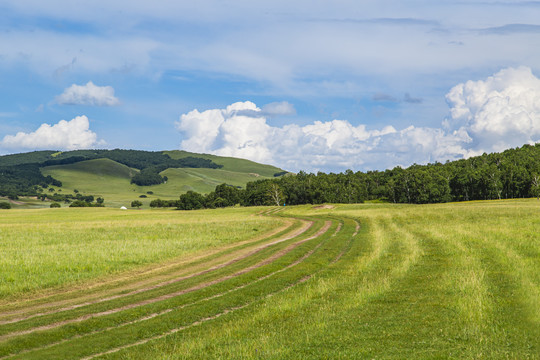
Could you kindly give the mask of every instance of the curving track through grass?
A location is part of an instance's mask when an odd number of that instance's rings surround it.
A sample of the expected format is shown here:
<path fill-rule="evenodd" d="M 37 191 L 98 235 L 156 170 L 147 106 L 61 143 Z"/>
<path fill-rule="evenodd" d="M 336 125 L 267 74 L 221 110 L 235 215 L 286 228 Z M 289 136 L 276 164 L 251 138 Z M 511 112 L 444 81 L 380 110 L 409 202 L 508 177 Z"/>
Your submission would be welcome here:
<path fill-rule="evenodd" d="M 249 306 L 253 303 L 272 296 L 307 280 L 321 267 L 315 265 L 320 257 L 324 258 L 333 252 L 322 252 L 321 247 L 331 239 L 336 239 L 342 228 L 342 222 L 322 219 L 290 219 L 288 228 L 271 236 L 224 249 L 220 252 L 178 267 L 171 265 L 153 273 L 143 280 L 136 278 L 86 291 L 68 292 L 59 296 L 43 297 L 13 309 L 4 309 L 0 315 L 0 358 L 89 358 L 112 353 L 160 338 Z M 335 248 L 334 262 L 344 252 L 341 248 Z"/>
<path fill-rule="evenodd" d="M 536 218 L 540 204 L 525 201 L 417 206 L 361 205 L 330 208 L 295 207 L 286 210 L 270 209 L 261 215 L 285 218 L 287 226 L 265 236 L 227 246 L 205 256 L 156 268 L 133 277 L 109 282 L 100 286 L 54 294 L 0 309 L 0 359 L 104 359 L 265 358 L 277 359 L 360 358 L 445 358 L 540 359 L 540 238 L 535 231 L 540 222 Z"/>

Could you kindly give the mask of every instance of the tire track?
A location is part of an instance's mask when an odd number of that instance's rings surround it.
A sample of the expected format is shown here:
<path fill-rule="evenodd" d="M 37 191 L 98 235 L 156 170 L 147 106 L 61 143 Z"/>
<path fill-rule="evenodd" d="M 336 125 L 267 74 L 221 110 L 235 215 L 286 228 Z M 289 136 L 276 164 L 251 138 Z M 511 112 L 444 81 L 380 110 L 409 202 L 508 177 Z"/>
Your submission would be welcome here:
<path fill-rule="evenodd" d="M 0 325 L 11 324 L 41 316 L 49 315 L 71 310 L 72 310 L 86 306 L 96 304 L 121 298 L 134 295 L 176 283 L 215 271 L 236 263 L 248 257 L 256 254 L 272 246 L 294 238 L 299 236 L 313 226 L 314 222 L 312 221 L 306 221 L 299 229 L 282 237 L 277 240 L 265 244 L 247 253 L 219 265 L 214 266 L 196 273 L 162 282 L 151 286 L 134 290 L 130 292 L 111 296 L 81 303 L 53 310 L 37 313 L 31 315 L 19 317 L 8 320 L 0 321 Z M 0 336 L 0 340 L 2 340 L 4 336 Z"/>
<path fill-rule="evenodd" d="M 90 332 L 85 334 L 79 335 L 40 347 L 27 350 L 1 357 L 0 360 L 8 359 L 13 357 L 47 349 L 61 344 L 88 336 L 139 323 L 167 314 L 175 310 L 178 310 L 220 297 L 224 296 L 270 278 L 276 275 L 292 268 L 302 263 L 317 251 L 326 241 L 323 240 L 300 258 L 285 267 L 250 282 L 211 296 L 186 304 L 166 309 L 162 311 L 153 313 L 138 319 L 121 324 L 113 326 Z M 342 228 L 342 223 L 340 223 L 331 237 L 335 237 Z M 346 249 L 345 248 L 335 260 L 331 263 L 338 261 L 339 259 Z M 353 239 L 351 238 L 348 242 L 347 247 Z"/>
<path fill-rule="evenodd" d="M 27 335 L 35 332 L 53 329 L 64 325 L 76 323 L 93 318 L 105 316 L 146 305 L 152 304 L 169 299 L 208 287 L 239 276 L 271 263 L 277 259 L 285 255 L 297 247 L 306 242 L 319 237 L 326 232 L 327 232 L 331 225 L 331 221 L 326 221 L 324 225 L 318 232 L 311 236 L 290 245 L 258 263 L 226 276 L 199 284 L 192 287 L 138 302 L 101 312 L 88 314 L 76 318 L 36 327 L 21 331 L 14 332 L 0 336 L 0 342 L 18 336 Z M 285 238 L 266 245 L 264 249 L 274 244 L 285 241 Z M 139 293 L 145 290 L 141 290 L 133 293 Z M 263 251 L 262 248 L 255 252 Z M 310 227 L 314 224 L 312 221 Z M 207 273 L 209 270 L 201 273 Z M 110 298 L 102 301 L 110 300 Z M 71 307 L 69 310 L 75 309 Z"/>
<path fill-rule="evenodd" d="M 204 254 L 187 259 L 182 258 L 147 269 L 140 271 L 135 270 L 123 276 L 114 278 L 110 280 L 101 280 L 97 283 L 76 285 L 74 289 L 61 290 L 55 293 L 35 297 L 21 301 L 30 303 L 25 308 L 4 311 L 0 311 L 0 318 L 14 316 L 33 310 L 63 305 L 80 299 L 101 297 L 105 293 L 117 292 L 131 289 L 146 285 L 153 282 L 158 278 L 171 278 L 175 276 L 175 272 L 185 273 L 188 268 L 200 266 L 197 262 L 201 261 L 205 258 L 210 258 L 213 256 L 224 256 L 231 255 L 226 251 L 231 250 L 240 252 L 246 249 L 243 246 L 256 243 L 272 237 L 281 232 L 285 232 L 297 223 L 298 219 L 286 218 L 281 226 L 266 233 L 244 241 L 227 245 L 210 251 Z M 83 294 L 68 298 L 56 301 L 49 301 L 45 303 L 39 303 L 48 298 L 60 295 L 64 296 L 78 292 L 84 292 Z M 0 320 L 0 325 L 9 323 L 10 320 Z M 112 285 L 115 287 L 100 290 L 98 289 Z M 0 309 L 10 305 L 2 304 Z M 143 277 L 143 280 L 132 280 Z M 211 260 L 214 261 L 219 260 L 219 257 Z M 96 291 L 89 294 L 88 291 Z M 115 282 L 120 285 L 114 286 Z M 152 273 L 157 273 L 153 277 Z"/>
<path fill-rule="evenodd" d="M 220 313 L 214 315 L 200 320 L 188 325 L 173 329 L 165 333 L 153 337 L 140 340 L 134 343 L 111 349 L 107 351 L 82 358 L 80 360 L 90 360 L 102 356 L 114 353 L 129 348 L 145 344 L 151 341 L 158 340 L 192 327 L 197 326 L 209 321 L 213 320 L 230 313 L 247 307 L 252 304 L 261 300 L 269 298 L 285 291 L 297 285 L 307 281 L 314 275 L 309 275 L 302 278 L 296 282 L 288 286 L 273 293 L 267 295 L 262 298 L 246 304 L 232 308 L 226 309 Z"/>
<path fill-rule="evenodd" d="M 243 309 L 255 303 L 264 299 L 267 299 L 278 294 L 286 291 L 291 288 L 307 281 L 325 268 L 321 268 L 313 273 L 304 277 L 280 290 L 273 292 L 251 302 L 239 306 L 226 309 L 219 313 L 199 320 L 187 325 L 173 329 L 159 335 L 137 341 L 133 343 L 124 345 L 82 358 L 81 360 L 90 360 L 98 357 L 115 353 L 126 349 L 145 344 L 152 341 L 162 339 L 168 336 L 215 319 L 238 310 Z M 345 247 L 330 263 L 332 264 L 340 260 L 343 254 L 348 248 L 356 234 L 356 232 L 348 241 Z M 293 264 L 289 265 L 289 266 L 278 271 L 281 272 L 293 266 Z M 338 230 L 340 230 L 342 226 L 338 226 Z M 322 243 L 316 247 L 318 248 L 323 244 Z M 312 253 L 317 249 L 313 249 L 311 252 Z"/>

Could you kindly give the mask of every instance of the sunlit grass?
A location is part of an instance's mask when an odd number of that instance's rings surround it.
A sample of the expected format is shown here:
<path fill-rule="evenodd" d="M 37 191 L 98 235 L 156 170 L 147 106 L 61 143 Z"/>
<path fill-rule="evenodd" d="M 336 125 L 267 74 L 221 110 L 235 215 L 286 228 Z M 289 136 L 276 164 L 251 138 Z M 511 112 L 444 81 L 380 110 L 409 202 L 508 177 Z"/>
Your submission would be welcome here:
<path fill-rule="evenodd" d="M 242 271 L 299 240 L 291 239 L 222 268 L 173 284 L 129 296 L 0 326 L 0 335 L 115 308 L 207 282 L 208 286 L 158 302 L 65 326 L 1 341 L 0 345 L 11 346 L 4 354 L 22 352 L 18 358 L 76 358 L 103 352 L 102 358 L 123 359 L 189 359 L 211 358 L 234 359 L 357 359 L 361 358 L 406 359 L 540 359 L 540 236 L 537 229 L 540 224 L 540 202 L 535 200 L 513 200 L 413 206 L 382 204 L 337 205 L 332 208 L 301 206 L 282 209 L 277 216 L 313 219 L 316 223 L 300 238 L 313 235 L 326 221 L 332 221 L 331 230 L 263 266 L 246 272 Z M 91 209 L 50 216 L 51 211 L 12 212 L 12 217 L 0 217 L 0 231 L 7 231 L 42 250 L 37 252 L 18 244 L 20 254 L 39 265 L 38 254 L 56 250 L 58 265 L 49 260 L 57 273 L 83 255 L 103 268 L 108 265 L 107 256 L 124 265 L 136 267 L 177 252 L 185 256 L 246 239 L 278 225 L 275 219 L 252 216 L 258 209 L 232 209 L 188 212 L 166 211 L 130 211 Z M 89 244 L 102 244 L 97 250 L 88 251 Z M 114 247 L 117 254 L 110 254 L 102 249 Z M 148 319 L 144 317 L 160 311 L 167 312 Z M 148 253 L 134 248 L 149 246 Z M 362 225 L 354 237 L 356 222 Z M 10 241 L 2 241 L 8 251 Z M 140 261 L 126 265 L 126 261 Z M 237 277 L 226 277 L 239 272 Z"/>
<path fill-rule="evenodd" d="M 126 270 L 143 265 L 162 262 L 175 257 L 185 256 L 209 249 L 237 242 L 266 232 L 280 224 L 276 219 L 253 216 L 255 209 L 237 209 L 194 212 L 185 212 L 170 210 L 126 211 L 102 208 L 94 209 L 70 209 L 14 210 L 3 213 L 0 222 L 0 299 L 51 287 L 78 282 Z"/>
<path fill-rule="evenodd" d="M 539 223 L 540 201 L 524 200 L 414 206 L 385 204 L 337 205 L 335 209 L 321 210 L 307 206 L 287 209 L 290 214 L 345 216 L 358 219 L 364 226 L 355 245 L 340 262 L 296 289 L 229 316 L 156 342 L 109 358 L 230 358 L 234 359 L 255 358 L 396 358 L 457 358 L 540 359 L 540 295 L 540 236 L 536 230 Z"/>

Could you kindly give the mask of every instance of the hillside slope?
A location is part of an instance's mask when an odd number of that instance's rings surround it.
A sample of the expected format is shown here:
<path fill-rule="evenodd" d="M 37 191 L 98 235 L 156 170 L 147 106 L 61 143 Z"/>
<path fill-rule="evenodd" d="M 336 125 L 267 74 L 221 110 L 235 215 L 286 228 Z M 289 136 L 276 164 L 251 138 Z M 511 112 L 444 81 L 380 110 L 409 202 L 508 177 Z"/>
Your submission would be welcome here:
<path fill-rule="evenodd" d="M 179 159 L 189 157 L 196 157 L 210 160 L 219 165 L 223 165 L 222 170 L 226 170 L 234 172 L 256 174 L 265 177 L 272 177 L 277 173 L 282 172 L 283 170 L 274 166 L 257 163 L 249 160 L 230 157 L 224 157 L 208 154 L 199 154 L 178 150 L 174 150 L 172 151 L 164 151 L 164 153 L 175 159 Z"/>
<path fill-rule="evenodd" d="M 72 164 L 48 166 L 41 168 L 43 175 L 49 175 L 61 181 L 64 186 L 54 189 L 64 194 L 72 193 L 75 189 L 84 194 L 90 194 L 105 198 L 105 205 L 114 207 L 125 206 L 129 207 L 132 200 L 140 200 L 146 208 L 153 199 L 178 199 L 180 195 L 190 190 L 202 193 L 207 193 L 213 191 L 217 185 L 224 183 L 243 188 L 248 182 L 266 178 L 273 178 L 273 174 L 282 170 L 272 166 L 259 164 L 248 160 L 211 156 L 182 152 L 172 152 L 171 157 L 177 159 L 192 156 L 209 159 L 224 167 L 220 169 L 198 168 L 170 168 L 163 171 L 159 175 L 168 177 L 168 181 L 162 184 L 149 186 L 139 186 L 130 183 L 131 177 L 140 171 L 109 159 L 96 159 L 83 161 Z M 147 197 L 140 198 L 141 194 Z"/>

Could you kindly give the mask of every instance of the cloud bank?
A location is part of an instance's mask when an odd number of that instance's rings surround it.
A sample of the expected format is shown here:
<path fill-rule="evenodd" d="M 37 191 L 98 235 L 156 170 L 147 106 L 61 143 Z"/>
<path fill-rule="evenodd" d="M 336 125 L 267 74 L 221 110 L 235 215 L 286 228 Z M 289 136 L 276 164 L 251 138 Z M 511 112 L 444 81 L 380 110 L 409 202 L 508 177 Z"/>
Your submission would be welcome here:
<path fill-rule="evenodd" d="M 97 141 L 97 135 L 89 129 L 89 121 L 87 117 L 83 115 L 75 118 L 69 121 L 62 120 L 52 126 L 48 124 L 43 124 L 34 132 L 28 133 L 20 132 L 15 135 L 6 135 L 0 143 L 0 147 L 4 148 L 17 150 L 22 149 L 29 149 L 72 150 L 88 148 L 103 143 Z"/>
<path fill-rule="evenodd" d="M 485 80 L 475 81 L 469 81 L 457 85 L 451 89 L 446 98 L 451 108 L 449 118 L 444 122 L 445 128 L 465 132 L 474 140 L 469 148 L 468 155 L 474 155 L 486 152 L 494 152 L 522 145 L 526 143 L 532 144 L 540 140 L 540 80 L 532 72 L 530 68 L 524 67 L 503 69 Z"/>
<path fill-rule="evenodd" d="M 214 109 L 201 112 L 194 110 L 181 116 L 176 126 L 185 135 L 180 148 L 190 151 L 245 158 L 260 162 L 273 164 L 292 171 L 305 170 L 343 171 L 348 168 L 376 168 L 393 166 L 399 164 L 408 165 L 412 157 L 417 163 L 463 156 L 464 151 L 458 144 L 469 141 L 464 133 L 448 134 L 439 129 L 409 127 L 399 131 L 391 126 L 385 126 L 380 129 L 368 130 L 365 124 L 356 126 L 345 120 L 334 120 L 326 122 L 317 121 L 305 126 L 291 124 L 280 127 L 275 127 L 268 124 L 264 112 L 253 103 L 248 101 L 235 103 L 223 109 Z"/>
<path fill-rule="evenodd" d="M 85 85 L 78 85 L 74 84 L 65 89 L 63 93 L 55 98 L 55 102 L 62 105 L 78 105 L 101 106 L 112 106 L 119 105 L 120 103 L 119 99 L 114 96 L 114 89 L 110 86 L 97 86 L 91 80 Z"/>
<path fill-rule="evenodd" d="M 418 163 L 452 160 L 536 142 L 540 139 L 540 80 L 534 76 L 528 67 L 505 69 L 484 80 L 461 83 L 452 88 L 446 96 L 450 109 L 450 114 L 440 128 L 410 126 L 399 130 L 391 126 L 383 126 L 377 129 L 369 129 L 365 124 L 355 125 L 346 120 L 317 121 L 305 126 L 290 124 L 279 128 L 267 124 L 268 113 L 251 102 L 238 102 L 221 109 L 214 109 L 201 112 L 194 110 L 181 116 L 176 126 L 184 135 L 180 148 L 190 151 L 245 158 L 260 162 L 273 164 L 292 171 L 304 170 L 342 171 L 348 168 L 362 170 L 391 168 L 397 165 L 405 166 Z"/>

